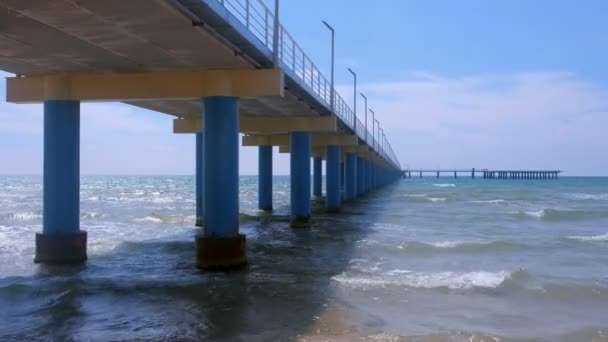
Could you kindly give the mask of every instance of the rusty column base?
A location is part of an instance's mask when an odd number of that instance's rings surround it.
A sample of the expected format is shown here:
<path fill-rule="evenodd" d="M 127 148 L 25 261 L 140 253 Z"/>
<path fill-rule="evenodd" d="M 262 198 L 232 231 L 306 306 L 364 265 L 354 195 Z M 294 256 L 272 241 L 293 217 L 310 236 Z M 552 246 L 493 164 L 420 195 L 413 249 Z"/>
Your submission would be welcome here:
<path fill-rule="evenodd" d="M 296 228 L 309 228 L 311 224 L 311 221 L 310 216 L 305 216 L 307 217 L 301 216 L 292 216 L 291 219 L 291 227 Z"/>
<path fill-rule="evenodd" d="M 240 233 L 238 236 L 225 238 L 207 237 L 200 235 L 196 235 L 197 263 L 197 267 L 202 270 L 213 271 L 222 271 L 239 269 L 247 266 L 246 247 L 246 236 Z"/>
<path fill-rule="evenodd" d="M 72 234 L 52 234 L 36 233 L 36 252 L 34 262 L 39 263 L 53 263 L 58 264 L 79 263 L 87 260 L 87 231 L 80 231 Z"/>

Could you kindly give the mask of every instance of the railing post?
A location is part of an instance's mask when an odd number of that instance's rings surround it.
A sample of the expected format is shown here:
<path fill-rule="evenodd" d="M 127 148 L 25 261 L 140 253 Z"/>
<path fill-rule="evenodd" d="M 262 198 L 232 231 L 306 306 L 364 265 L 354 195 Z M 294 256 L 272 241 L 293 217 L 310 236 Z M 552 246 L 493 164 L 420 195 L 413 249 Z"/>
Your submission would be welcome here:
<path fill-rule="evenodd" d="M 245 15 L 246 25 L 247 29 L 249 29 L 250 23 L 250 0 L 246 0 L 245 9 Z"/>
<path fill-rule="evenodd" d="M 269 12 L 266 8 L 265 13 L 265 20 L 264 18 L 265 24 L 264 32 L 265 38 L 265 46 L 268 47 L 268 27 L 269 29 L 268 20 L 268 14 Z"/>
<path fill-rule="evenodd" d="M 279 24 L 280 26 L 279 19 L 279 0 L 275 0 L 274 26 L 273 29 L 273 66 L 278 69 L 279 59 L 279 53 L 278 49 L 279 41 Z"/>

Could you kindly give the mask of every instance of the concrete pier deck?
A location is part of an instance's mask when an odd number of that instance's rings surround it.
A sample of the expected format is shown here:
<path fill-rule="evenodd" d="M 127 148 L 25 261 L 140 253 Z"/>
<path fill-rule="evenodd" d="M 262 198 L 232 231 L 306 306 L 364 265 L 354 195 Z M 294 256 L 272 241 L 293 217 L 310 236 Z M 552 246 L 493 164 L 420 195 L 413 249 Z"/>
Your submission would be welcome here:
<path fill-rule="evenodd" d="M 7 79 L 7 101 L 15 103 L 44 103 L 44 231 L 36 237 L 36 260 L 40 262 L 78 262 L 86 259 L 86 232 L 79 230 L 80 102 L 113 101 L 174 116 L 172 131 L 177 134 L 191 134 L 196 145 L 193 167 L 196 171 L 196 225 L 205 227 L 196 240 L 198 266 L 202 269 L 232 268 L 246 264 L 246 238 L 238 232 L 238 144 L 258 147 L 260 155 L 260 210 L 272 210 L 272 147 L 276 146 L 291 157 L 291 194 L 292 226 L 308 227 L 311 220 L 310 160 L 315 158 L 315 195 L 320 195 L 319 178 L 324 159 L 328 178 L 327 211 L 338 212 L 341 204 L 340 186 L 343 182 L 346 188 L 344 200 L 350 201 L 400 178 L 401 166 L 383 130 L 372 121 L 368 124 L 367 105 L 364 113 L 356 112 L 356 101 L 351 108 L 334 89 L 333 76 L 328 80 L 281 23 L 278 13 L 269 9 L 262 0 L 52 0 L 3 0 L 0 4 L 0 69 L 17 75 Z M 246 134 L 239 142 L 239 133 Z"/>

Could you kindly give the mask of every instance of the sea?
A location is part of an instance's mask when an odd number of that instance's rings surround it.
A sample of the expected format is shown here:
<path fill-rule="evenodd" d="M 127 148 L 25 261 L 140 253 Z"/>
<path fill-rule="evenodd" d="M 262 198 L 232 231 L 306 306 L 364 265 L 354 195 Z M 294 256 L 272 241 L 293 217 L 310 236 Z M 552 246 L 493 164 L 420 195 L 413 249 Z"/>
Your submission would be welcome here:
<path fill-rule="evenodd" d="M 202 273 L 195 268 L 195 214 L 194 178 L 190 176 L 86 176 L 81 178 L 81 229 L 88 231 L 88 261 L 85 265 L 53 266 L 33 263 L 35 233 L 41 231 L 42 179 L 38 176 L 1 176 L 0 181 L 0 341 L 456 341 L 608 341 L 608 178 L 563 177 L 556 180 L 493 180 L 441 177 L 403 179 L 343 206 L 339 214 L 324 213 L 324 198 L 313 198 L 313 220 L 310 229 L 294 229 L 289 227 L 289 176 L 274 177 L 274 213 L 257 211 L 257 176 L 240 177 L 240 229 L 247 237 L 248 268 L 235 273 Z"/>

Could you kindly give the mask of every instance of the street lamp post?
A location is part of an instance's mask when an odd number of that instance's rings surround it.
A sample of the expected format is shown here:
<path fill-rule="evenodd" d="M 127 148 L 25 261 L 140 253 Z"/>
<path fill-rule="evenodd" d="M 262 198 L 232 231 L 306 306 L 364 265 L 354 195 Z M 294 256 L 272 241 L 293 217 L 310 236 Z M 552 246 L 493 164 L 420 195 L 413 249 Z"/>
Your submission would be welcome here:
<path fill-rule="evenodd" d="M 354 93 L 353 98 L 354 102 L 353 111 L 353 128 L 355 132 L 355 136 L 357 136 L 357 85 L 357 75 L 351 68 L 347 68 L 348 71 L 353 75 L 354 79 Z"/>
<path fill-rule="evenodd" d="M 332 114 L 334 113 L 334 77 L 335 55 L 335 32 L 334 28 L 325 21 L 321 21 L 331 32 L 331 71 L 330 88 L 331 86 L 330 95 L 330 106 Z"/>
<path fill-rule="evenodd" d="M 371 109 L 369 109 L 370 113 L 372 113 L 372 149 L 375 149 L 375 112 Z"/>
<path fill-rule="evenodd" d="M 380 129 L 380 125 L 378 120 L 375 120 L 376 124 L 376 127 L 378 135 L 378 140 L 376 142 L 376 151 L 379 155 L 380 153 L 379 139 Z"/>
<path fill-rule="evenodd" d="M 368 143 L 368 136 L 367 123 L 368 105 L 367 107 L 368 100 L 366 96 L 362 93 L 359 94 L 364 98 L 365 106 L 365 125 L 364 123 L 365 131 L 365 142 Z"/>
<path fill-rule="evenodd" d="M 381 128 L 380 127 L 381 134 L 380 138 L 381 142 L 381 149 L 382 153 L 381 154 L 383 158 L 385 157 L 384 152 L 384 130 Z"/>
<path fill-rule="evenodd" d="M 279 14 L 279 0 L 275 0 L 274 26 L 273 27 L 273 64 L 274 68 L 278 68 L 279 66 L 279 33 L 280 29 Z"/>

